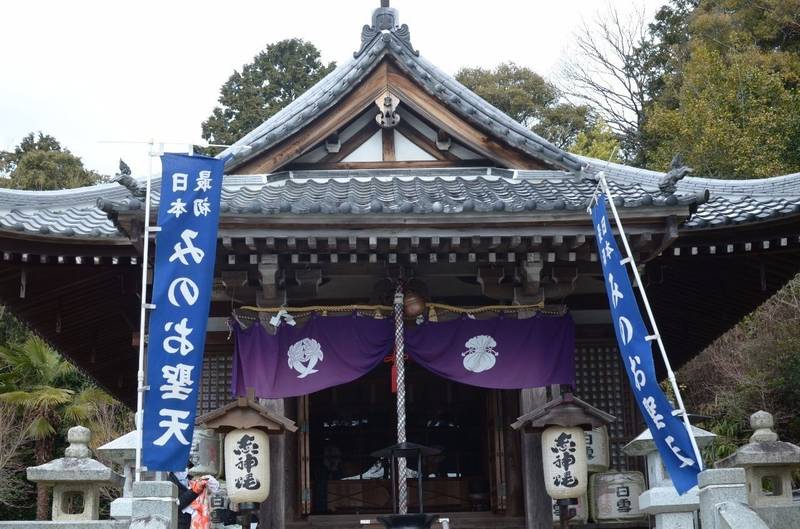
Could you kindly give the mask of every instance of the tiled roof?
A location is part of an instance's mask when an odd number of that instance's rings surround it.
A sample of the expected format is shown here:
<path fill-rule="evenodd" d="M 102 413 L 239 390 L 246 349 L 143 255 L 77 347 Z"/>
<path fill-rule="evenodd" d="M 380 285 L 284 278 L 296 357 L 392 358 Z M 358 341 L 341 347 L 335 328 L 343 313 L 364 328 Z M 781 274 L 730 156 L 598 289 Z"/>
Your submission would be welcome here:
<path fill-rule="evenodd" d="M 527 173 L 493 169 L 489 175 L 485 169 L 466 175 L 467 169 L 429 170 L 425 176 L 416 176 L 412 170 L 394 171 L 372 171 L 367 174 L 342 178 L 331 170 L 326 177 L 305 178 L 302 174 L 294 173 L 294 178 L 260 186 L 245 186 L 225 189 L 223 196 L 223 210 L 243 214 L 456 214 L 464 212 L 487 213 L 507 212 L 512 213 L 561 210 L 584 210 L 596 186 L 593 181 L 576 179 L 572 174 L 558 171 Z M 612 188 L 620 195 L 620 206 L 627 207 L 693 204 L 698 200 L 694 193 L 683 193 L 672 196 L 636 185 L 626 185 L 624 189 L 613 183 Z"/>
<path fill-rule="evenodd" d="M 0 189 L 0 229 L 4 230 L 55 236 L 86 238 L 123 238 L 105 213 L 97 207 L 97 201 L 102 198 L 121 201 L 129 197 L 129 192 L 118 184 L 101 184 L 94 186 L 76 189 L 53 191 L 27 191 L 8 189 Z"/>
<path fill-rule="evenodd" d="M 678 183 L 678 191 L 673 195 L 662 193 L 657 184 L 664 174 L 584 158 L 589 178 L 580 179 L 565 171 L 515 171 L 493 168 L 316 171 L 254 175 L 226 175 L 221 206 L 223 213 L 268 215 L 337 214 L 389 215 L 394 214 L 456 214 L 464 212 L 523 213 L 533 214 L 537 211 L 579 210 L 585 207 L 595 187 L 591 176 L 601 170 L 605 171 L 620 206 L 627 208 L 684 204 L 697 204 L 696 210 L 681 229 L 694 229 L 752 222 L 800 213 L 800 174 L 761 180 L 725 181 L 688 177 Z M 128 210 L 142 207 L 125 188 L 115 183 L 73 190 L 41 192 L 0 190 L 0 227 L 6 230 L 66 237 L 91 238 L 101 237 L 118 238 L 122 236 L 98 205 L 99 198 L 103 210 Z M 158 201 L 159 179 L 154 180 L 154 204 Z M 706 201 L 702 198 L 707 188 L 711 197 Z"/>
<path fill-rule="evenodd" d="M 759 179 L 736 180 L 695 177 L 687 177 L 679 181 L 676 186 L 678 193 L 696 193 L 708 190 L 709 199 L 697 208 L 693 215 L 683 224 L 682 229 L 716 228 L 727 225 L 762 221 L 800 213 L 800 173 Z M 665 173 L 606 162 L 585 157 L 579 157 L 583 163 L 588 164 L 587 173 L 592 174 L 603 171 L 609 179 L 617 182 L 622 185 L 626 183 L 657 187 L 660 180 L 664 178 Z"/>
<path fill-rule="evenodd" d="M 691 205 L 695 211 L 680 229 L 687 230 L 756 222 L 800 213 L 800 174 L 757 180 L 730 181 L 688 177 L 678 182 L 676 194 L 672 195 L 659 191 L 658 184 L 665 174 L 585 158 L 581 160 L 588 166 L 582 179 L 567 171 L 516 171 L 494 168 L 412 169 L 283 172 L 269 175 L 229 175 L 225 177 L 221 206 L 223 214 L 256 215 L 354 214 L 371 215 L 494 213 L 535 215 L 539 212 L 584 209 L 595 187 L 594 175 L 601 170 L 606 173 L 619 206 L 625 208 Z M 0 230 L 76 238 L 123 239 L 106 212 L 141 208 L 141 203 L 119 184 L 104 184 L 85 188 L 61 191 L 36 192 L 0 189 Z M 158 203 L 159 179 L 154 179 L 154 205 Z"/>

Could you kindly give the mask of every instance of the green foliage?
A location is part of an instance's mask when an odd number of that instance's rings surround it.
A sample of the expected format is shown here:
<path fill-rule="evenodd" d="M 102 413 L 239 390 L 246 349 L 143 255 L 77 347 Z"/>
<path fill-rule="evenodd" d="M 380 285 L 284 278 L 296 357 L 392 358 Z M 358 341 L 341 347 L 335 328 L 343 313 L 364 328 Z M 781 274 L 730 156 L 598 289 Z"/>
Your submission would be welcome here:
<path fill-rule="evenodd" d="M 724 457 L 746 442 L 750 434 L 749 416 L 760 409 L 771 412 L 775 416 L 777 429 L 783 440 L 797 443 L 800 439 L 800 422 L 797 417 L 796 406 L 800 398 L 800 278 L 798 275 L 774 296 L 730 331 L 721 337 L 678 372 L 678 378 L 684 385 L 683 395 L 690 410 L 713 418 L 703 425 L 719 436 L 709 454 L 716 458 Z M 707 373 L 714 373 L 715 377 L 709 377 Z"/>
<path fill-rule="evenodd" d="M 649 138 L 649 165 L 656 169 L 665 169 L 674 154 L 680 153 L 699 175 L 726 178 L 763 177 L 796 171 L 800 166 L 800 42 L 800 11 L 796 0 L 710 0 L 697 4 L 692 0 L 674 0 L 671 5 L 661 9 L 650 29 L 654 61 L 664 74 L 658 84 L 651 89 L 653 100 L 649 107 L 644 131 Z"/>
<path fill-rule="evenodd" d="M 219 105 L 213 110 L 212 114 L 202 125 L 202 135 L 209 143 L 232 144 L 276 113 L 326 75 L 335 67 L 335 63 L 323 64 L 320 58 L 320 51 L 312 44 L 296 38 L 270 44 L 240 71 L 235 71 L 220 90 Z"/>
<path fill-rule="evenodd" d="M 7 178 L 0 180 L 0 185 L 12 188 L 34 190 L 54 190 L 92 185 L 102 180 L 100 175 L 84 168 L 82 161 L 68 150 L 63 148 L 54 137 L 39 132 L 38 136 L 33 133 L 28 134 L 13 151 L 0 152 L 0 173 Z"/>
<path fill-rule="evenodd" d="M 581 131 L 577 136 L 574 144 L 570 149 L 573 153 L 604 160 L 608 160 L 612 162 L 620 162 L 619 150 L 620 148 L 620 143 L 618 139 L 613 133 L 605 122 L 598 120 L 591 129 Z"/>
<path fill-rule="evenodd" d="M 656 143 L 655 151 L 650 154 L 651 166 L 664 170 L 675 153 L 681 153 L 698 174 L 705 176 L 731 178 L 763 177 L 790 172 L 800 167 L 800 99 L 795 88 L 787 85 L 788 78 L 800 73 L 800 64 L 787 64 L 785 69 L 770 57 L 755 49 L 723 55 L 708 46 L 695 46 L 690 60 L 685 67 L 680 88 L 676 91 L 678 106 L 672 109 L 658 103 L 653 106 L 646 128 Z"/>
<path fill-rule="evenodd" d="M 558 147 L 567 148 L 574 142 L 578 134 L 589 126 L 591 118 L 588 106 L 571 104 L 563 101 L 562 95 L 556 87 L 531 69 L 509 62 L 500 64 L 493 69 L 475 68 L 461 68 L 455 76 L 458 81 L 515 120 L 528 127 Z"/>

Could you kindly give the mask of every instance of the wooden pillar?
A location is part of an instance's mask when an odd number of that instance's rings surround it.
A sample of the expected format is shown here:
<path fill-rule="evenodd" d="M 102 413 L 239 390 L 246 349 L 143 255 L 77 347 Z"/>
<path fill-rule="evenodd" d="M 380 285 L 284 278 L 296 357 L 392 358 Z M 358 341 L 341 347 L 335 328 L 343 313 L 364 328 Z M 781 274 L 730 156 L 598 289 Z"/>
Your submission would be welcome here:
<path fill-rule="evenodd" d="M 552 502 L 546 491 L 543 480 L 543 464 L 541 454 L 541 433 L 528 433 L 523 431 L 520 433 L 522 440 L 522 469 L 525 505 L 526 529 L 552 529 L 553 525 L 552 516 Z M 537 388 L 523 389 L 520 393 L 520 414 L 522 415 L 542 406 L 547 402 L 547 388 Z"/>
<path fill-rule="evenodd" d="M 508 425 L 515 421 L 520 415 L 520 397 L 517 391 L 503 391 L 505 417 L 504 418 L 504 426 L 507 430 L 504 436 L 505 445 L 507 486 L 507 508 L 506 512 L 508 516 L 517 517 L 523 516 L 525 512 L 524 501 L 524 494 L 522 472 L 522 458 L 521 435 L 511 431 Z"/>
<path fill-rule="evenodd" d="M 286 460 L 286 433 L 279 435 L 269 435 L 270 453 L 270 494 L 266 501 L 262 503 L 259 513 L 259 527 L 268 527 L 274 529 L 284 529 L 286 522 L 286 504 L 287 500 L 286 491 L 287 482 L 286 473 L 287 469 Z M 285 404 L 284 399 L 260 399 L 260 403 L 271 411 L 281 415 L 285 415 Z"/>

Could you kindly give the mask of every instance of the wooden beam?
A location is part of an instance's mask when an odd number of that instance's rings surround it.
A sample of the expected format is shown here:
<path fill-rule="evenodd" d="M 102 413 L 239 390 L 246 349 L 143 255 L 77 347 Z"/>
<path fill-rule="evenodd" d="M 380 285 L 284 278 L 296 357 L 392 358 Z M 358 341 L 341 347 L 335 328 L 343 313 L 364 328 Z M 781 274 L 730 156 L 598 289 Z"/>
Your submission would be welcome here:
<path fill-rule="evenodd" d="M 253 158 L 231 168 L 238 174 L 254 174 L 271 173 L 300 156 L 338 130 L 367 107 L 374 104 L 374 100 L 386 90 L 388 79 L 387 63 L 383 62 L 347 96 L 318 118 L 310 120 L 302 130 L 285 139 L 274 147 L 266 150 Z"/>
<path fill-rule="evenodd" d="M 327 163 L 305 164 L 292 164 L 293 170 L 300 170 L 323 169 L 327 170 L 346 169 L 386 169 L 409 168 L 426 168 L 457 167 L 481 165 L 470 163 L 466 161 L 435 160 L 431 161 L 387 161 L 365 162 L 349 162 Z"/>
<path fill-rule="evenodd" d="M 434 124 L 471 149 L 505 167 L 521 169 L 547 169 L 551 167 L 547 164 L 509 146 L 496 141 L 487 133 L 477 129 L 471 124 L 461 118 L 448 109 L 438 100 L 426 92 L 418 85 L 394 66 L 390 66 L 388 73 L 388 83 L 392 90 L 399 95 L 404 104 L 413 110 L 427 121 Z"/>
<path fill-rule="evenodd" d="M 355 133 L 341 146 L 338 152 L 327 155 L 317 162 L 308 165 L 316 166 L 318 164 L 326 164 L 339 162 L 348 156 L 375 134 L 379 129 L 378 125 L 373 121 L 369 121 L 366 126 Z"/>
<path fill-rule="evenodd" d="M 419 131 L 402 120 L 395 129 L 412 143 L 433 157 L 438 160 L 449 160 L 456 161 L 460 159 L 448 151 L 441 150 L 423 134 Z"/>
<path fill-rule="evenodd" d="M 396 160 L 395 149 L 395 143 L 394 128 L 382 128 L 382 160 L 385 162 L 393 162 Z"/>

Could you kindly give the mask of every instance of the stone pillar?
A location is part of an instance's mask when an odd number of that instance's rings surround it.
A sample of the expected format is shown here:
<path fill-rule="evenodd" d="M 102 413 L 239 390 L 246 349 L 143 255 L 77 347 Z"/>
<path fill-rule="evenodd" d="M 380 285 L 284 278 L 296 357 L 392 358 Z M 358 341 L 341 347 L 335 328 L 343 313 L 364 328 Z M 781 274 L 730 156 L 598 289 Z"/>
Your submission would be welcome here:
<path fill-rule="evenodd" d="M 747 504 L 747 495 L 745 472 L 742 468 L 733 468 L 729 469 L 713 469 L 704 471 L 699 474 L 699 495 L 701 528 L 706 529 L 715 529 L 716 512 L 719 505 L 728 502 L 735 502 Z"/>
<path fill-rule="evenodd" d="M 133 484 L 132 516 L 130 529 L 177 529 L 178 517 L 178 488 L 170 481 L 140 481 Z"/>
<path fill-rule="evenodd" d="M 525 504 L 526 529 L 552 529 L 553 525 L 552 516 L 552 501 L 545 488 L 543 478 L 543 466 L 541 454 L 541 433 L 535 433 L 521 432 L 521 452 L 523 485 Z M 520 413 L 523 415 L 544 405 L 547 401 L 546 387 L 520 390 Z"/>

